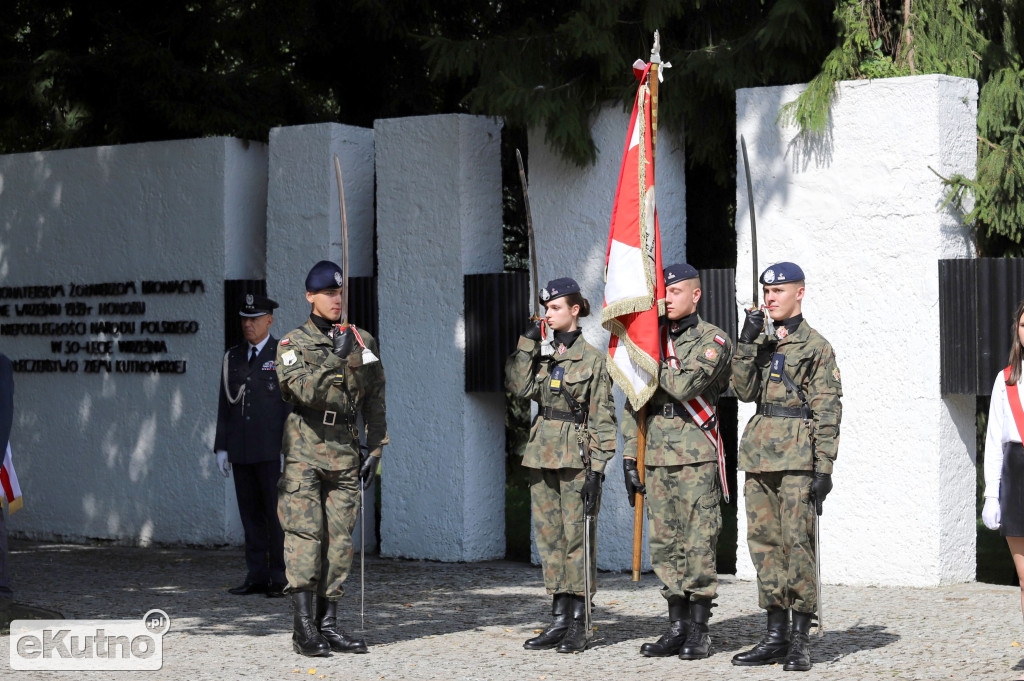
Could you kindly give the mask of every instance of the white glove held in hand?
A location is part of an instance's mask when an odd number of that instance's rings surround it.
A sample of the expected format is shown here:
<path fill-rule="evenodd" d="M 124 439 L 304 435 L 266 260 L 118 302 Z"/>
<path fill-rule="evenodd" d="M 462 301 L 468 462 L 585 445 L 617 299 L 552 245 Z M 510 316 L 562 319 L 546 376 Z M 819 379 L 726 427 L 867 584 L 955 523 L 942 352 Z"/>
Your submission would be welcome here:
<path fill-rule="evenodd" d="M 217 464 L 220 471 L 224 477 L 228 477 L 231 469 L 231 465 L 227 458 L 227 451 L 221 450 L 216 453 L 217 459 Z"/>
<path fill-rule="evenodd" d="M 1001 519 L 1001 512 L 999 502 L 996 498 L 986 497 L 982 513 L 982 520 L 986 527 L 992 530 L 999 530 Z"/>

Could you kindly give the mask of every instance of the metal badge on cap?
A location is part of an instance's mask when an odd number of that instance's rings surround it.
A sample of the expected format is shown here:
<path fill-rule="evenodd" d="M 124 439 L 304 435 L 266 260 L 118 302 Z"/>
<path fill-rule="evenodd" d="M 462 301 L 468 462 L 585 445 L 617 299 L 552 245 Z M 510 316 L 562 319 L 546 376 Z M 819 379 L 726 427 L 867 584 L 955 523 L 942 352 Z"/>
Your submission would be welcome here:
<path fill-rule="evenodd" d="M 773 269 L 769 269 L 764 273 L 763 278 L 765 283 L 770 284 L 775 281 L 775 273 Z"/>
<path fill-rule="evenodd" d="M 340 288 L 343 284 L 343 279 L 341 273 L 337 271 L 335 271 L 334 275 L 334 279 Z"/>

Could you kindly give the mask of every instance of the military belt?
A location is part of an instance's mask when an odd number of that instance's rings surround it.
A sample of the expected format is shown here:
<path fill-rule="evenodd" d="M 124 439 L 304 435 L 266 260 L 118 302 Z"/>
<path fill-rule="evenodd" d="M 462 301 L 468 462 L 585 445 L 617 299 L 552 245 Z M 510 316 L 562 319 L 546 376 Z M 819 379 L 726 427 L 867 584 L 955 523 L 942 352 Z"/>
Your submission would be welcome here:
<path fill-rule="evenodd" d="M 334 410 L 327 410 L 313 409 L 299 405 L 295 407 L 295 412 L 308 421 L 317 424 L 322 424 L 328 426 L 345 427 L 347 428 L 353 425 L 353 422 L 347 418 L 345 414 Z"/>
<path fill-rule="evenodd" d="M 804 419 L 810 418 L 810 414 L 805 414 L 804 407 L 788 407 L 780 405 L 768 403 L 769 404 L 761 404 L 757 405 L 757 414 L 769 417 L 798 418 Z"/>
<path fill-rule="evenodd" d="M 559 410 L 551 407 L 545 407 L 540 410 L 540 414 L 546 419 L 565 421 L 574 423 L 575 419 L 573 413 L 570 411 Z"/>
<path fill-rule="evenodd" d="M 688 418 L 689 414 L 685 407 L 681 404 L 672 402 L 663 405 L 656 413 L 666 418 Z"/>

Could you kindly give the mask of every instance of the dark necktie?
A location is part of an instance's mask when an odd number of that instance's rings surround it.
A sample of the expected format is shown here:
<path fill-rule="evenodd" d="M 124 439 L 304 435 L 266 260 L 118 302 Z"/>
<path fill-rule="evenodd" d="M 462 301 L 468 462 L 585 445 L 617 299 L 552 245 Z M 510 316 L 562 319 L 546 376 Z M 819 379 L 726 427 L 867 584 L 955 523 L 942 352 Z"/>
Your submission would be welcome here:
<path fill-rule="evenodd" d="M 249 358 L 248 363 L 250 367 L 252 366 L 255 360 L 257 355 L 257 351 L 256 347 L 252 347 L 251 350 L 251 354 Z"/>

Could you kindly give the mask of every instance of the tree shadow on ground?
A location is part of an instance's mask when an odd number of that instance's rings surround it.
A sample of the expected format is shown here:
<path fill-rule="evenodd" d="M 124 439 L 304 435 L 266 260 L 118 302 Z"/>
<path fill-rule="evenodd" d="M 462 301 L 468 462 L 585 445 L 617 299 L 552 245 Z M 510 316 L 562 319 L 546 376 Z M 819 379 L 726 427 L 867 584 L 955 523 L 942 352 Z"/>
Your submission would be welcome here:
<path fill-rule="evenodd" d="M 170 615 L 172 629 L 191 634 L 219 635 L 278 636 L 292 632 L 290 599 L 270 599 L 260 595 L 234 596 L 225 591 L 244 579 L 244 558 L 241 549 L 129 547 L 106 544 L 75 545 L 11 540 L 11 559 L 16 600 L 59 610 L 69 619 L 130 619 L 158 607 Z M 544 592 L 540 568 L 502 561 L 465 565 L 366 557 L 365 631 L 361 631 L 358 557 L 346 585 L 349 590 L 338 608 L 342 626 L 377 645 L 496 628 L 525 640 L 549 623 L 551 597 Z M 599 593 L 593 610 L 596 633 L 593 647 L 640 645 L 661 635 L 667 626 L 666 610 L 657 603 L 657 578 L 645 574 L 636 588 L 647 604 L 650 615 L 627 615 Z M 834 661 L 857 651 L 883 647 L 900 640 L 883 625 L 859 623 L 845 630 L 826 630 L 824 637 L 811 636 L 813 662 Z M 730 654 L 753 646 L 763 634 L 765 621 L 763 612 L 722 619 L 712 617 L 711 630 L 715 654 Z M 630 577 L 617 573 L 602 573 L 598 579 L 603 589 L 623 589 Z"/>

